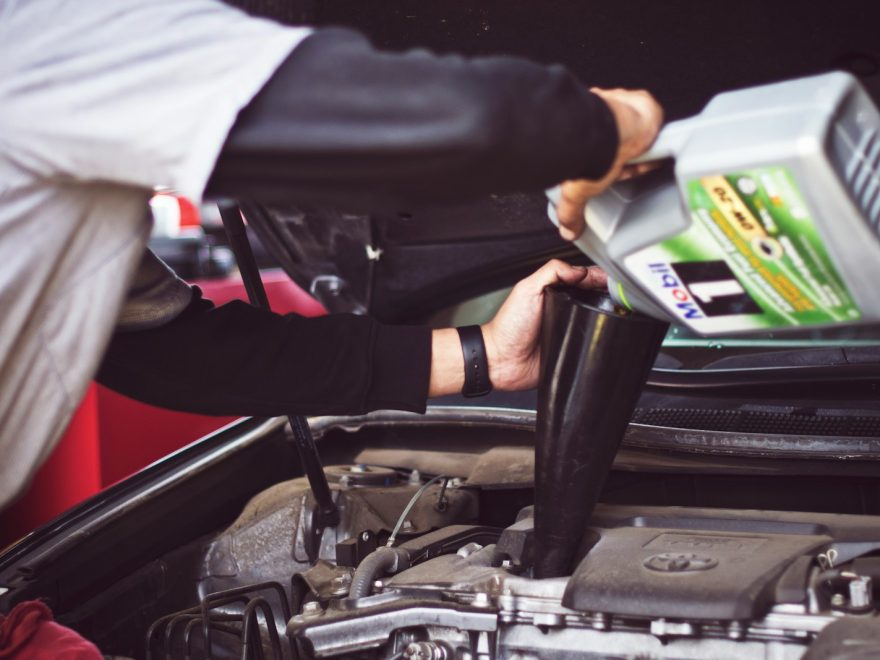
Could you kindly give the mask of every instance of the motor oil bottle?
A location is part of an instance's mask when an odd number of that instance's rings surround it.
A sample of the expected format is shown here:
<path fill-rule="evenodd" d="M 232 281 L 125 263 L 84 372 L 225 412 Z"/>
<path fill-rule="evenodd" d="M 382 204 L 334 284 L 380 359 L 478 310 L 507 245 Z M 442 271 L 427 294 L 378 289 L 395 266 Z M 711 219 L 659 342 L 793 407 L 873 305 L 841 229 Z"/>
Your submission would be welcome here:
<path fill-rule="evenodd" d="M 611 295 L 623 306 L 685 326 L 702 335 L 815 328 L 880 320 L 880 240 L 877 235 L 880 218 L 880 115 L 862 86 L 849 74 L 833 73 L 719 94 L 697 116 L 665 125 L 644 161 L 665 159 L 669 162 L 645 176 L 619 182 L 587 204 L 587 229 L 575 244 L 609 273 Z M 558 188 L 549 192 L 551 218 L 554 222 Z"/>

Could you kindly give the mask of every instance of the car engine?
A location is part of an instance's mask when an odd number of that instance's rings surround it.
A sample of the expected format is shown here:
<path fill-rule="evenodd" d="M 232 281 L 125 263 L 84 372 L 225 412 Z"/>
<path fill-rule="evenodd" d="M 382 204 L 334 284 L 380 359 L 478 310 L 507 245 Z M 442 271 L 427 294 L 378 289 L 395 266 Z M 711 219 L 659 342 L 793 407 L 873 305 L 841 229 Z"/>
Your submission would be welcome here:
<path fill-rule="evenodd" d="M 876 527 L 860 516 L 692 508 L 599 505 L 582 540 L 577 568 L 569 577 L 532 579 L 535 557 L 533 506 L 521 508 L 512 524 L 502 528 L 481 523 L 481 502 L 489 492 L 527 476 L 529 459 L 525 448 L 490 450 L 475 463 L 470 479 L 435 477 L 428 480 L 417 472 L 361 464 L 327 468 L 343 524 L 324 531 L 316 558 L 307 557 L 306 524 L 311 495 L 304 478 L 283 482 L 253 498 L 236 522 L 204 548 L 198 582 L 201 605 L 160 617 L 148 630 L 146 657 L 179 657 L 554 658 L 644 657 L 649 658 L 801 658 L 817 650 L 826 636 L 864 638 L 875 618 L 874 585 L 880 577 L 880 557 L 869 556 L 880 548 Z"/>

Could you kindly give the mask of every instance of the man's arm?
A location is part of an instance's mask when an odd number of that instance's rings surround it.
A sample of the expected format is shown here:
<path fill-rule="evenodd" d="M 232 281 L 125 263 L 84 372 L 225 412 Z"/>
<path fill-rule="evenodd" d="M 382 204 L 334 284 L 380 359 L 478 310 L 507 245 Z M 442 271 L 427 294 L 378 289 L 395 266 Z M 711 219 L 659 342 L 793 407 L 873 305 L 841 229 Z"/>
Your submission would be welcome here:
<path fill-rule="evenodd" d="M 275 314 L 238 301 L 216 307 L 195 289 L 195 298 L 174 320 L 155 328 L 114 334 L 97 377 L 102 384 L 141 401 L 173 409 L 208 414 L 273 415 L 288 413 L 330 414 L 346 412 L 352 414 L 383 408 L 420 411 L 424 408 L 430 371 L 431 330 L 423 327 L 386 326 L 366 317 L 343 314 L 314 318 Z"/>
<path fill-rule="evenodd" d="M 464 383 L 463 357 L 457 332 L 453 329 L 432 330 L 417 326 L 387 326 L 365 317 L 342 315 L 306 319 L 295 315 L 278 315 L 237 301 L 217 308 L 198 295 L 178 317 L 162 326 L 138 331 L 118 332 L 111 341 L 97 378 L 102 384 L 129 396 L 162 407 L 207 414 L 276 415 L 293 413 L 316 414 L 356 414 L 378 409 L 424 410 L 427 398 L 460 392 Z M 517 285 L 494 319 L 483 327 L 490 378 L 498 390 L 521 390 L 536 386 L 540 356 L 538 339 L 544 286 L 561 283 L 595 289 L 606 284 L 601 270 L 578 268 L 553 260 Z"/>
<path fill-rule="evenodd" d="M 223 147 L 207 187 L 207 195 L 256 198 L 266 201 L 308 201 L 363 208 L 461 199 L 480 194 L 549 187 L 565 179 L 599 179 L 611 168 L 618 150 L 618 121 L 607 103 L 561 66 L 544 66 L 521 58 L 440 56 L 423 51 L 388 53 L 373 49 L 364 37 L 348 30 L 330 29 L 316 32 L 295 49 L 240 115 Z"/>

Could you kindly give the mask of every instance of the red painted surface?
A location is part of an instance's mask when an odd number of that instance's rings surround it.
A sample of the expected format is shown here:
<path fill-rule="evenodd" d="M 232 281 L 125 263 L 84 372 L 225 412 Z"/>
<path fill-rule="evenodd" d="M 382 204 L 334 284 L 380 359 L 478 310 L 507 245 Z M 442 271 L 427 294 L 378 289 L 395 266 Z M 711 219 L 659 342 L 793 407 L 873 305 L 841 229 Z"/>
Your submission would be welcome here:
<path fill-rule="evenodd" d="M 96 385 L 98 400 L 98 415 L 100 434 L 101 487 L 112 485 L 157 460 L 232 421 L 236 417 L 215 417 L 179 412 L 152 406 L 124 396 L 100 385 Z"/>
<path fill-rule="evenodd" d="M 36 474 L 29 488 L 22 497 L 0 515 L 0 548 L 4 546 L 86 498 L 98 492 L 102 488 L 98 423 L 98 399 L 96 387 L 92 385 L 81 403 L 66 432 L 53 452 Z"/>
<path fill-rule="evenodd" d="M 83 500 L 151 463 L 232 421 L 234 417 L 213 417 L 176 412 L 143 404 L 93 383 L 56 449 L 37 473 L 28 490 L 17 502 L 0 514 L 0 548 L 13 541 Z M 294 312 L 309 317 L 326 314 L 324 307 L 296 285 L 280 269 L 263 272 L 263 279 L 272 309 L 282 313 Z M 244 287 L 238 275 L 218 280 L 197 281 L 205 296 L 219 305 L 234 299 L 245 299 Z"/>
<path fill-rule="evenodd" d="M 280 269 L 262 270 L 262 278 L 272 310 L 281 313 L 295 313 L 308 317 L 320 316 L 326 314 L 325 308 L 305 291 L 291 281 L 287 275 Z M 246 295 L 240 277 L 236 275 L 228 278 L 197 281 L 193 282 L 202 289 L 204 297 L 219 305 L 237 299 L 246 300 Z"/>

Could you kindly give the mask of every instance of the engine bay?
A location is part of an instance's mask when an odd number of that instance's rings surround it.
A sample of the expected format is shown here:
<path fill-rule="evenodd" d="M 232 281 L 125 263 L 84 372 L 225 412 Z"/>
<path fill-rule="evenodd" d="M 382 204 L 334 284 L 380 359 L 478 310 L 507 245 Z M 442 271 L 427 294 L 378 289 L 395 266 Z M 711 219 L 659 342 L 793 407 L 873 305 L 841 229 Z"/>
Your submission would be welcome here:
<path fill-rule="evenodd" d="M 65 555 L 45 549 L 18 565 L 16 581 L 0 575 L 6 585 L 45 594 L 62 621 L 117 656 L 141 658 L 608 658 L 789 658 L 838 657 L 831 652 L 877 652 L 876 584 L 880 583 L 880 515 L 873 494 L 877 477 L 807 476 L 795 460 L 766 459 L 763 463 L 647 450 L 636 424 L 622 449 L 578 549 L 575 569 L 565 576 L 535 580 L 533 411 L 435 408 L 425 416 L 384 412 L 357 418 L 323 418 L 311 421 L 342 522 L 324 531 L 309 557 L 310 511 L 316 506 L 306 478 L 274 478 L 290 449 L 290 431 L 280 419 L 266 423 L 244 441 L 241 432 L 214 449 L 230 466 L 200 490 L 170 493 L 168 508 L 160 512 L 157 486 L 138 517 L 103 513 L 94 525 L 64 538 Z M 223 505 L 224 497 L 238 487 L 237 477 L 270 481 L 239 504 Z M 232 515 L 214 531 L 200 532 L 214 511 L 226 509 Z M 201 455 L 191 463 L 202 478 L 212 458 Z M 130 514 L 138 500 L 128 496 L 123 512 Z"/>
<path fill-rule="evenodd" d="M 655 657 L 682 658 L 752 657 L 801 658 L 830 625 L 870 623 L 875 615 L 874 586 L 880 576 L 880 520 L 865 516 L 674 507 L 600 505 L 584 535 L 579 564 L 571 577 L 532 579 L 535 556 L 533 506 L 522 507 L 507 527 L 482 524 L 481 503 L 483 491 L 512 484 L 479 483 L 494 462 L 499 469 L 523 450 L 508 448 L 477 460 L 470 479 L 429 477 L 417 471 L 362 464 L 327 467 L 343 523 L 323 533 L 317 556 L 309 558 L 305 540 L 311 495 L 305 478 L 281 482 L 253 498 L 231 526 L 202 548 L 197 588 L 201 603 L 155 619 L 145 637 L 145 657 L 207 657 L 261 657 L 485 658 Z M 398 545 L 386 545 L 396 530 Z"/>

